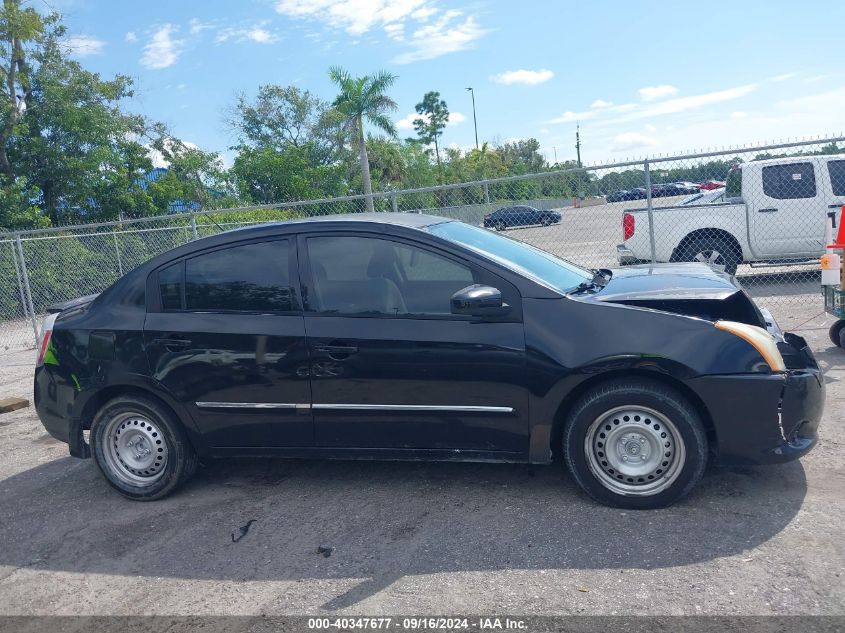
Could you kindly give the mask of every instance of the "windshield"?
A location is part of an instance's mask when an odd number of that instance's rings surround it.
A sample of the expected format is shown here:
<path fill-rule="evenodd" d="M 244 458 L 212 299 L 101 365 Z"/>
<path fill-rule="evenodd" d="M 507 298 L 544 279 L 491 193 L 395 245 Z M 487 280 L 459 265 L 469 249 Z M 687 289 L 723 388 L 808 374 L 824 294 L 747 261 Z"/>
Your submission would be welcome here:
<path fill-rule="evenodd" d="M 467 247 L 493 260 L 511 270 L 530 278 L 538 283 L 564 293 L 593 278 L 592 272 L 579 267 L 529 245 L 487 230 L 460 222 L 446 222 L 428 227 L 428 232 Z"/>

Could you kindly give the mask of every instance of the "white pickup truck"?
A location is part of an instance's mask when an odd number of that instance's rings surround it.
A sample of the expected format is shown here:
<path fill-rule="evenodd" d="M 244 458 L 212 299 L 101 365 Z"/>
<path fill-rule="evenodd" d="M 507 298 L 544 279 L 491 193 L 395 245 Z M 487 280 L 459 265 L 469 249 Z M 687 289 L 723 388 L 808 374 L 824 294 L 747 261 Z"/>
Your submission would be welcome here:
<path fill-rule="evenodd" d="M 780 158 L 748 162 L 736 166 L 728 173 L 724 203 L 653 208 L 655 255 L 656 262 L 702 261 L 733 275 L 740 263 L 783 265 L 817 258 L 824 249 L 825 223 L 829 213 L 845 205 L 845 154 Z M 622 221 L 623 243 L 617 246 L 617 254 L 621 265 L 652 261 L 648 210 L 644 208 L 624 211 Z"/>

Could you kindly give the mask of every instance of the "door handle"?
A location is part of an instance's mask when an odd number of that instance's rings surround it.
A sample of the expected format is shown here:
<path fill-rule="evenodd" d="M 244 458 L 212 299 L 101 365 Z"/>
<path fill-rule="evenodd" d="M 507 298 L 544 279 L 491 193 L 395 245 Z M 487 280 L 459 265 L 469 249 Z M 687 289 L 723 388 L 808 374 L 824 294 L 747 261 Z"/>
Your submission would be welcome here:
<path fill-rule="evenodd" d="M 342 360 L 346 358 L 350 355 L 358 352 L 358 348 L 353 346 L 333 345 L 318 345 L 314 348 L 317 353 L 325 354 L 334 360 Z"/>
<path fill-rule="evenodd" d="M 165 338 L 157 338 L 153 340 L 153 344 L 161 345 L 167 348 L 175 348 L 182 349 L 190 347 L 192 345 L 192 341 L 187 339 Z"/>
<path fill-rule="evenodd" d="M 759 211 L 757 212 L 764 213 L 771 213 L 776 212 L 779 210 L 776 208 L 762 208 L 757 210 Z"/>

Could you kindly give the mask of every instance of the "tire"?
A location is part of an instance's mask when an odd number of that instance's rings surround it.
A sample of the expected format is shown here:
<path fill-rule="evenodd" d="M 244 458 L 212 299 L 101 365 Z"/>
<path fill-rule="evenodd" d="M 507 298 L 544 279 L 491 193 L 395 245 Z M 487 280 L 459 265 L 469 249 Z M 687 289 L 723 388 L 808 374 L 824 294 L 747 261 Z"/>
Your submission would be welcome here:
<path fill-rule="evenodd" d="M 835 345 L 843 347 L 845 350 L 845 345 L 842 345 L 842 335 L 845 330 L 845 320 L 838 320 L 830 327 L 829 332 L 829 337 L 832 343 Z"/>
<path fill-rule="evenodd" d="M 504 231 L 507 227 L 507 226 L 503 221 L 499 221 L 493 225 L 496 231 Z"/>
<path fill-rule="evenodd" d="M 569 414 L 563 434 L 563 452 L 568 469 L 581 488 L 594 499 L 605 505 L 629 509 L 650 509 L 668 506 L 688 494 L 702 477 L 707 463 L 708 442 L 699 414 L 680 394 L 661 384 L 639 379 L 625 379 L 606 383 L 587 393 L 576 402 Z"/>
<path fill-rule="evenodd" d="M 844 351 L 845 349 L 845 328 L 844 328 L 840 330 L 839 335 L 839 345 Z"/>
<path fill-rule="evenodd" d="M 93 421 L 90 435 L 94 460 L 107 482 L 116 490 L 127 498 L 140 501 L 150 501 L 165 498 L 194 475 L 198 465 L 198 458 L 183 429 L 170 411 L 151 399 L 132 396 L 122 396 L 107 402 L 100 410 Z"/>
<path fill-rule="evenodd" d="M 720 237 L 699 237 L 692 241 L 683 248 L 680 254 L 679 261 L 690 262 L 700 262 L 707 263 L 718 270 L 722 270 L 728 274 L 734 275 L 741 260 L 741 255 L 738 251 L 737 246 L 724 238 Z"/>
<path fill-rule="evenodd" d="M 542 227 L 547 227 L 551 225 L 553 221 L 551 217 L 546 216 L 542 218 L 541 223 Z"/>

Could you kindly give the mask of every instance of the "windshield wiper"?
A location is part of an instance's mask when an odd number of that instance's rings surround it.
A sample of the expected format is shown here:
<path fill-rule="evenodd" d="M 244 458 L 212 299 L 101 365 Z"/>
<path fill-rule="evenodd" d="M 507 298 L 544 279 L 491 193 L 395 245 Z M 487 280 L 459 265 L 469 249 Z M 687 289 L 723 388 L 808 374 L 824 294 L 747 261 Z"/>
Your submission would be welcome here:
<path fill-rule="evenodd" d="M 612 275 L 611 271 L 606 269 L 591 269 L 593 276 L 591 280 L 582 282 L 572 289 L 566 292 L 567 295 L 574 294 L 593 289 L 600 290 L 606 286 Z"/>

